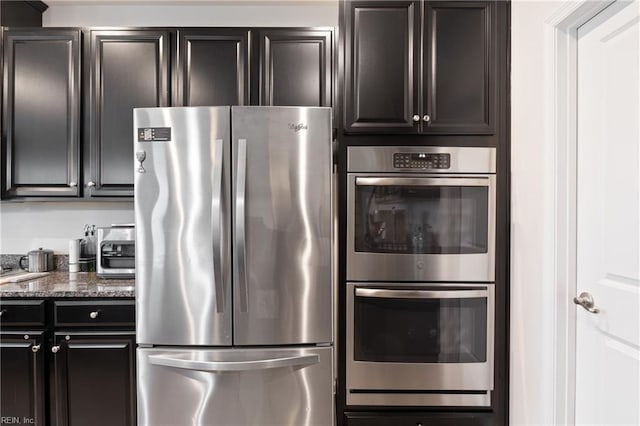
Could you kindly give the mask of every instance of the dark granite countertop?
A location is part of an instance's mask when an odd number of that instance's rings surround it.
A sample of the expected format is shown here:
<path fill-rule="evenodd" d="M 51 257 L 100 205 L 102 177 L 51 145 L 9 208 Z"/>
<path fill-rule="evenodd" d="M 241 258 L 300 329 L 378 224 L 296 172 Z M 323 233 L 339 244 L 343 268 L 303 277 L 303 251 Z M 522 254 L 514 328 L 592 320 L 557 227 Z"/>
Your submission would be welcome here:
<path fill-rule="evenodd" d="M 135 281 L 131 279 L 124 280 L 120 279 L 100 279 L 93 272 L 84 273 L 52 272 L 46 276 L 16 283 L 0 284 L 0 298 L 17 297 L 41 298 L 46 297 L 94 297 L 126 298 L 135 297 Z"/>

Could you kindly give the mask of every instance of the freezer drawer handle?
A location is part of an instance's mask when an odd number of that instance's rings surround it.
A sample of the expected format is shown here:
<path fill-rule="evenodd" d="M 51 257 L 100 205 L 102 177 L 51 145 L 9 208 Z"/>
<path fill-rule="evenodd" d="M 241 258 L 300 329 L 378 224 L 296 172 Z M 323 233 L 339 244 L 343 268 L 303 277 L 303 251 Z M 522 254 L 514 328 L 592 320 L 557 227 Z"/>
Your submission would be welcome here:
<path fill-rule="evenodd" d="M 148 356 L 151 364 L 182 369 L 216 372 L 229 372 L 291 367 L 304 367 L 319 363 L 319 356 L 315 354 L 307 354 L 298 356 L 277 358 L 251 361 L 218 361 L 214 362 L 190 360 L 185 359 L 173 358 L 160 355 L 154 355 Z"/>
<path fill-rule="evenodd" d="M 461 298 L 467 298 L 488 297 L 488 292 L 486 289 L 482 290 L 461 290 L 441 291 L 437 290 L 433 291 L 419 290 L 391 290 L 383 289 L 361 288 L 355 288 L 355 296 L 359 297 L 382 298 L 416 299 L 447 299 L 452 298 L 456 299 Z"/>
<path fill-rule="evenodd" d="M 224 303 L 225 299 L 223 283 L 222 284 L 223 275 L 221 270 L 222 266 L 222 260 L 221 225 L 222 197 L 223 173 L 223 139 L 215 139 L 214 166 L 214 170 L 212 175 L 213 185 L 217 192 L 212 195 L 212 229 L 213 251 L 214 281 L 215 281 L 216 313 L 224 313 Z"/>

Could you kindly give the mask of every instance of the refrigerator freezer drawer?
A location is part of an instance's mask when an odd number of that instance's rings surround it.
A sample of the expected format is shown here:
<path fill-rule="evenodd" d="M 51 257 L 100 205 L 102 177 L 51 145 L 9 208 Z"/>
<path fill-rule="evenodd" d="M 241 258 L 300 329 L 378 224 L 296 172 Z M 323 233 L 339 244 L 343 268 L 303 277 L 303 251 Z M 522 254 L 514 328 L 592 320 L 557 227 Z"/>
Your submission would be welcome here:
<path fill-rule="evenodd" d="M 137 349 L 138 365 L 138 426 L 196 425 L 201 426 L 332 426 L 334 422 L 332 347 L 315 348 L 240 349 L 207 349 L 141 348 Z"/>

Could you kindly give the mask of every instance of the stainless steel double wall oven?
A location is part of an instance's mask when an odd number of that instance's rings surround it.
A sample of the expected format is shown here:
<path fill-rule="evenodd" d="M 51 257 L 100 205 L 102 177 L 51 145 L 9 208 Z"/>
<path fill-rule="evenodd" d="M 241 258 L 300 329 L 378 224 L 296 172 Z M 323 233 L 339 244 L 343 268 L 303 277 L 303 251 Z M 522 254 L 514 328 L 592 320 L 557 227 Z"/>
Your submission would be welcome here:
<path fill-rule="evenodd" d="M 346 373 L 348 405 L 385 406 L 490 406 L 493 383 L 495 297 L 496 165 L 495 148 L 439 147 L 348 147 L 347 291 L 347 356 Z"/>

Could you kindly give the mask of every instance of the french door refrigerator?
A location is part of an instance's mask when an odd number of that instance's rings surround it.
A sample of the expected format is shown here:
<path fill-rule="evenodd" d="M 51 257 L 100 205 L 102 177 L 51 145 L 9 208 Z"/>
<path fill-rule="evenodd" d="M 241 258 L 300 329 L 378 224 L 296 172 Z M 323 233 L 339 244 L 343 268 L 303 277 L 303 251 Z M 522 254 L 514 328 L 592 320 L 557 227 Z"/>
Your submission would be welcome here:
<path fill-rule="evenodd" d="M 333 388 L 332 286 L 331 127 L 330 108 L 266 107 L 180 107 L 134 109 L 134 117 L 138 395 L 138 425 L 284 426 L 330 425 L 334 423 Z"/>

